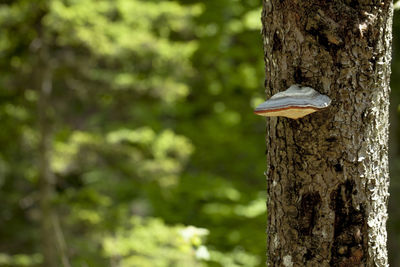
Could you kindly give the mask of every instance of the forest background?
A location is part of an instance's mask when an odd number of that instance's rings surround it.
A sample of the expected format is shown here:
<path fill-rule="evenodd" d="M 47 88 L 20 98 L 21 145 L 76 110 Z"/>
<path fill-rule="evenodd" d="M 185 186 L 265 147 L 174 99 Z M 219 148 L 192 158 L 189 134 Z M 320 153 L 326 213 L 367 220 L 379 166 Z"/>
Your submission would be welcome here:
<path fill-rule="evenodd" d="M 41 266 L 43 260 L 40 233 L 42 219 L 40 181 L 43 153 L 49 153 L 48 169 L 54 180 L 55 193 L 52 202 L 57 220 L 54 228 L 58 253 L 69 266 L 229 266 L 265 266 L 266 234 L 265 127 L 265 120 L 253 114 L 253 108 L 264 100 L 264 68 L 260 16 L 262 3 L 258 0 L 101 0 L 2 0 L 0 7 L 0 266 Z M 400 266 L 400 215 L 400 53 L 400 14 L 397 10 L 394 17 L 390 141 L 390 174 L 391 180 L 388 231 L 391 266 Z M 44 102 L 38 85 L 44 78 L 48 93 Z M 39 148 L 44 135 L 50 141 L 46 152 Z"/>

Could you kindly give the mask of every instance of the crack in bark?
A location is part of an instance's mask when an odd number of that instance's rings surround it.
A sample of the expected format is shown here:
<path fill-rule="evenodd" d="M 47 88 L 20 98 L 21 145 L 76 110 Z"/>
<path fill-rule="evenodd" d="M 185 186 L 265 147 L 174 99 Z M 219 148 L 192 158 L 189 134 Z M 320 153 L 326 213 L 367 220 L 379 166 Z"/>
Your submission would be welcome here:
<path fill-rule="evenodd" d="M 364 262 L 363 255 L 364 257 L 366 249 L 364 245 L 363 240 L 365 225 L 364 219 L 365 215 L 363 206 L 357 211 L 353 206 L 353 198 L 357 193 L 354 181 L 348 180 L 347 181 L 338 185 L 331 195 L 331 209 L 335 212 L 334 235 L 334 242 L 331 249 L 332 256 L 331 261 L 331 266 L 358 266 Z"/>
<path fill-rule="evenodd" d="M 321 198 L 318 192 L 311 192 L 302 195 L 299 211 L 298 224 L 298 229 L 299 233 L 305 236 L 312 236 L 312 231 L 318 218 L 321 201 Z"/>

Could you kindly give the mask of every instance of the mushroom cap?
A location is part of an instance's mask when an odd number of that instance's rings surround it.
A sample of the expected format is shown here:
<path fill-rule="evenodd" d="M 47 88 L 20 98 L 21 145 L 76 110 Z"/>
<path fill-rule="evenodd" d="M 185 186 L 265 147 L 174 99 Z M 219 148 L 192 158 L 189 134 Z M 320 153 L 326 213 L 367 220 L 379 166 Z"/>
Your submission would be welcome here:
<path fill-rule="evenodd" d="M 300 85 L 294 84 L 284 91 L 278 93 L 274 95 L 268 100 L 264 102 L 257 106 L 254 112 L 258 115 L 265 116 L 282 116 L 294 119 L 297 119 L 305 116 L 309 114 L 325 108 L 329 106 L 332 100 L 327 96 L 321 94 L 312 88 L 310 87 L 301 87 Z"/>

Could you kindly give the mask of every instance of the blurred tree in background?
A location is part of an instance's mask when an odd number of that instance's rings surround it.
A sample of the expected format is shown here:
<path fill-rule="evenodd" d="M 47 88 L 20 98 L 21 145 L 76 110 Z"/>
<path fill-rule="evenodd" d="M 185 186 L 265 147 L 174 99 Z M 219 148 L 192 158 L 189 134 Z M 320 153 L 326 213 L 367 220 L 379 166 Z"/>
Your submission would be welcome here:
<path fill-rule="evenodd" d="M 4 208 L 0 212 L 0 266 L 39 266 L 43 265 L 78 266 L 255 266 L 263 265 L 265 213 L 263 138 L 264 124 L 252 114 L 252 104 L 262 97 L 263 69 L 259 17 L 261 6 L 257 1 L 155 1 L 121 0 L 116 1 L 72 0 L 34 1 L 2 1 L 0 8 L 1 39 L 0 116 L 2 120 L 0 165 L 1 199 Z"/>
<path fill-rule="evenodd" d="M 253 107 L 263 99 L 264 64 L 260 31 L 261 2 L 257 0 L 181 0 L 173 1 L 151 0 L 10 0 L 0 1 L 0 122 L 0 202 L 0 266 L 43 266 L 46 237 L 58 266 L 264 266 L 265 258 L 265 161 L 264 122 L 252 114 Z M 397 99 L 399 83 L 393 78 L 392 122 L 398 121 Z M 399 217 L 392 214 L 393 246 L 400 237 Z M 397 147 L 392 153 L 392 178 L 399 174 L 399 151 Z M 399 134 L 392 130 L 392 142 L 396 144 Z M 395 54 L 394 67 L 400 60 Z M 400 26 L 395 22 L 395 36 Z M 392 191 L 399 187 L 392 181 Z"/>

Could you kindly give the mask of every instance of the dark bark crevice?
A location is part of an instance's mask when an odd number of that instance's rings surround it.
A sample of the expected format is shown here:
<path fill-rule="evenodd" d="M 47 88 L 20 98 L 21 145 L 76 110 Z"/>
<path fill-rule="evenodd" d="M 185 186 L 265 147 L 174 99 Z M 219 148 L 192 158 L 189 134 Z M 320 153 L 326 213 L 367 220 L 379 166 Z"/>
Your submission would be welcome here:
<path fill-rule="evenodd" d="M 332 255 L 331 262 L 331 266 L 357 266 L 363 262 L 363 255 L 367 253 L 367 249 L 366 244 L 363 240 L 363 236 L 366 236 L 365 230 L 365 212 L 362 206 L 357 211 L 354 207 L 353 198 L 357 196 L 357 189 L 354 181 L 348 180 L 347 181 L 338 185 L 336 190 L 331 193 L 331 209 L 335 212 L 334 231 L 334 241 L 331 250 Z"/>
<path fill-rule="evenodd" d="M 298 221 L 298 230 L 300 234 L 304 236 L 308 236 L 312 235 L 312 231 L 314 227 L 319 215 L 319 211 L 321 203 L 321 198 L 318 192 L 309 192 L 311 193 L 306 193 L 302 195 L 300 206 Z"/>

